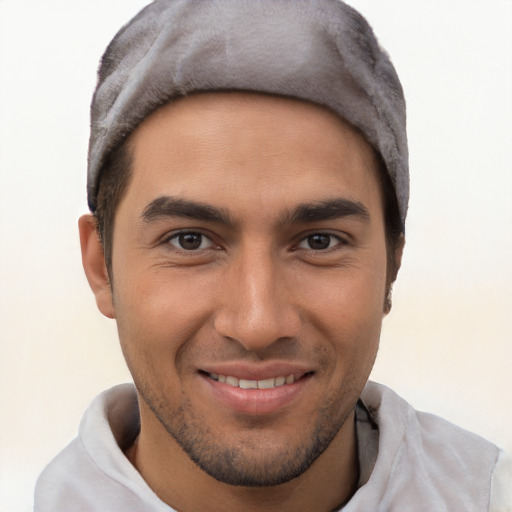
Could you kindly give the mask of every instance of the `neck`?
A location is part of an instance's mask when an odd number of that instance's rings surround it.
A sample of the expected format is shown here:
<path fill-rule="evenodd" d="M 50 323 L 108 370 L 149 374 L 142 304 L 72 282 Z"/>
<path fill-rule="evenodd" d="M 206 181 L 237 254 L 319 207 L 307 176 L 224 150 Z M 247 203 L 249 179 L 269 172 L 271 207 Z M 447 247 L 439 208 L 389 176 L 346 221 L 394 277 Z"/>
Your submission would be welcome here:
<path fill-rule="evenodd" d="M 155 493 L 166 503 L 179 512 L 193 512 L 207 510 L 214 512 L 235 512 L 241 510 L 248 512 L 263 512 L 279 510 L 281 512 L 332 511 L 348 500 L 356 490 L 359 471 L 354 416 L 352 412 L 334 439 L 321 456 L 300 476 L 284 484 L 268 487 L 241 487 L 229 485 L 216 480 L 196 466 L 153 415 L 141 410 L 141 432 L 135 443 L 127 450 L 126 455 Z"/>

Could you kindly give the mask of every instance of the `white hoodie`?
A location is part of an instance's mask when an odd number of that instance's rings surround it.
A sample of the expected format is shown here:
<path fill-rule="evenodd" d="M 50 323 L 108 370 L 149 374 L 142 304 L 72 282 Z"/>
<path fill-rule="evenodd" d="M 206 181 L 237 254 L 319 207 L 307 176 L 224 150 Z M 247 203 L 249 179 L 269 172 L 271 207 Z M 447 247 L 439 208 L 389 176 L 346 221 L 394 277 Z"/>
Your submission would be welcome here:
<path fill-rule="evenodd" d="M 369 381 L 362 395 L 362 399 L 378 429 L 372 428 L 364 412 L 358 411 L 357 432 L 362 481 L 358 490 L 342 510 L 348 512 L 512 512 L 512 460 L 491 443 L 432 415 L 415 411 L 411 406 L 387 387 Z M 160 500 L 125 456 L 122 450 L 139 425 L 136 395 L 133 385 L 125 384 L 113 388 L 97 396 L 85 413 L 79 429 L 79 435 L 49 464 L 40 477 L 36 487 L 34 512 L 172 512 L 173 509 Z"/>

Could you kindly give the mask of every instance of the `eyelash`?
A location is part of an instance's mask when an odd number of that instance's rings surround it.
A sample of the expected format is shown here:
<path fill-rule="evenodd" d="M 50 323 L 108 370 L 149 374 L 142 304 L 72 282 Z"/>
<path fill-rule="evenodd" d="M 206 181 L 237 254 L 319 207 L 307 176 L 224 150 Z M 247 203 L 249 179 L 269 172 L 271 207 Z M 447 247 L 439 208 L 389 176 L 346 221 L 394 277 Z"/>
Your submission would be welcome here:
<path fill-rule="evenodd" d="M 185 253 L 195 253 L 214 248 L 215 245 L 211 237 L 200 231 L 188 230 L 183 230 L 166 237 L 162 243 L 171 245 L 176 249 Z M 301 249 L 313 251 L 317 253 L 323 253 L 332 251 L 339 245 L 346 245 L 348 242 L 338 235 L 320 231 L 311 233 L 301 237 L 298 242 L 293 248 L 293 250 L 301 250 Z M 186 236 L 200 237 L 199 247 L 186 248 L 182 245 L 184 241 L 179 239 Z M 315 237 L 317 237 L 317 242 L 322 242 L 322 238 L 328 243 L 327 247 L 318 247 L 316 248 L 311 246 Z M 206 242 L 208 243 L 208 247 L 200 247 Z M 309 247 L 301 246 L 301 244 L 308 244 Z M 177 242 L 175 246 L 173 241 Z"/>
<path fill-rule="evenodd" d="M 189 230 L 186 230 L 174 233 L 164 239 L 162 243 L 172 245 L 178 250 L 187 253 L 194 253 L 208 249 L 210 249 L 215 246 L 215 245 L 211 237 L 199 231 Z M 180 237 L 185 237 L 188 236 L 193 236 L 200 237 L 200 247 L 194 248 L 186 248 L 181 246 L 175 245 L 172 242 L 176 240 L 179 244 Z M 206 241 L 208 241 L 210 246 L 206 248 L 201 248 L 201 245 Z"/>
<path fill-rule="evenodd" d="M 320 232 L 314 232 L 302 237 L 299 242 L 296 246 L 296 250 L 304 249 L 313 251 L 316 253 L 323 253 L 330 252 L 335 249 L 339 246 L 347 245 L 348 241 L 338 235 L 333 234 L 328 232 L 318 231 Z M 317 248 L 311 246 L 312 240 L 314 237 L 327 239 L 328 245 L 327 247 Z M 310 247 L 301 247 L 301 244 L 308 244 Z"/>

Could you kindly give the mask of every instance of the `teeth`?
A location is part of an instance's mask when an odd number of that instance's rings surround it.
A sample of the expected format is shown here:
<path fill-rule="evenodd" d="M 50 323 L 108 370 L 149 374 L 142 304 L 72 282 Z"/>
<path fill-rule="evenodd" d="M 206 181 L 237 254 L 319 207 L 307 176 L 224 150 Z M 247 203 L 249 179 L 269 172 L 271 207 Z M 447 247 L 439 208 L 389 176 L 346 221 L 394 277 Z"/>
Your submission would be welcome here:
<path fill-rule="evenodd" d="M 258 383 L 258 389 L 270 389 L 275 387 L 275 378 L 272 378 L 268 379 L 257 381 Z"/>
<path fill-rule="evenodd" d="M 281 386 L 285 384 L 286 382 L 286 378 L 284 377 L 278 377 L 274 380 L 276 380 L 276 386 Z"/>
<path fill-rule="evenodd" d="M 238 379 L 235 377 L 230 376 L 226 376 L 226 383 L 234 387 L 239 387 L 239 379 Z"/>
<path fill-rule="evenodd" d="M 258 381 L 254 380 L 250 380 L 240 379 L 239 382 L 239 387 L 243 389 L 258 389 Z"/>
<path fill-rule="evenodd" d="M 255 380 L 239 379 L 235 377 L 222 375 L 210 372 L 209 377 L 220 382 L 222 382 L 234 387 L 239 387 L 243 389 L 270 389 L 282 386 L 286 384 L 291 384 L 295 382 L 295 378 L 293 374 L 286 377 L 284 376 L 278 376 L 278 377 L 260 380 Z"/>

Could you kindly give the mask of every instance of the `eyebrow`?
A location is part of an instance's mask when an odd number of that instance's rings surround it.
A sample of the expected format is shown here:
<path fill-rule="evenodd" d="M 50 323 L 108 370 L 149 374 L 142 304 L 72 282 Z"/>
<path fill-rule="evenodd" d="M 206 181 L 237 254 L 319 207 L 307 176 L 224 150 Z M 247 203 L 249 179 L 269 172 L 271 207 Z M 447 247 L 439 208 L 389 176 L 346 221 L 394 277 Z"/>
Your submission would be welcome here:
<path fill-rule="evenodd" d="M 141 216 L 143 221 L 147 223 L 164 218 L 173 217 L 180 217 L 204 221 L 214 222 L 223 224 L 232 225 L 233 222 L 227 211 L 209 205 L 170 196 L 162 196 L 149 203 L 143 211 Z"/>
<path fill-rule="evenodd" d="M 226 210 L 198 202 L 170 196 L 162 196 L 149 203 L 142 213 L 142 220 L 146 223 L 165 218 L 174 217 L 188 218 L 193 220 L 206 221 L 232 226 L 236 224 Z M 370 215 L 366 207 L 359 202 L 345 198 L 334 198 L 328 200 L 301 204 L 292 210 L 284 214 L 280 223 L 287 224 L 310 223 L 320 221 L 333 220 L 348 217 L 356 217 L 366 223 L 370 221 Z"/>
<path fill-rule="evenodd" d="M 299 223 L 307 223 L 319 221 L 333 220 L 348 217 L 355 217 L 367 224 L 370 220 L 370 215 L 368 209 L 360 202 L 344 198 L 334 198 L 327 200 L 318 202 L 301 204 L 291 212 L 286 215 L 285 222 L 290 224 Z"/>

